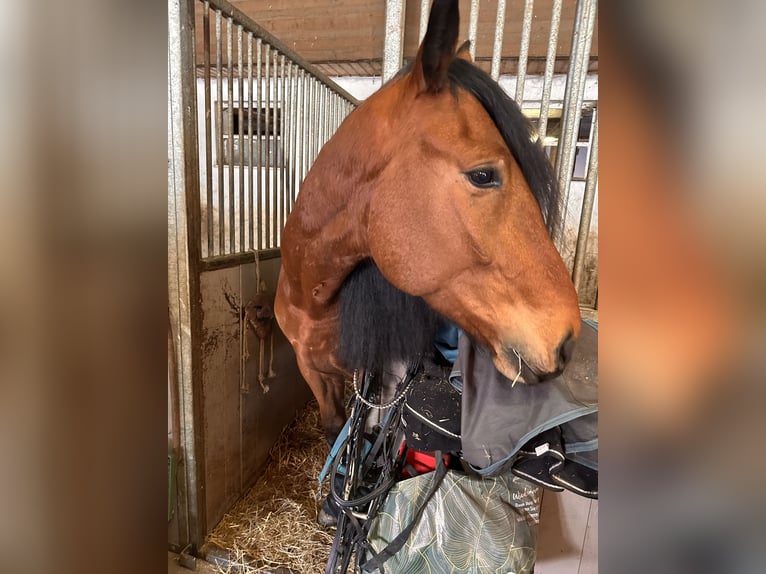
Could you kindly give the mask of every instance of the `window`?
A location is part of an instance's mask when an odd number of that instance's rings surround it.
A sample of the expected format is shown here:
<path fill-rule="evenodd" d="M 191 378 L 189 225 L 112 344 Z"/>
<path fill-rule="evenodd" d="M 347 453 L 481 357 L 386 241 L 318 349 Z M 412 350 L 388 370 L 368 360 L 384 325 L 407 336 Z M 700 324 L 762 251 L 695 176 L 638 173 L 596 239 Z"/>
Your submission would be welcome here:
<path fill-rule="evenodd" d="M 582 110 L 580 123 L 578 127 L 577 141 L 575 145 L 575 155 L 572 176 L 572 181 L 585 181 L 587 177 L 587 172 L 590 155 L 590 140 L 593 122 L 593 108 L 587 107 Z M 562 127 L 562 119 L 560 113 L 548 119 L 546 137 L 543 144 L 546 154 L 549 158 L 552 164 L 555 164 Z"/>
<path fill-rule="evenodd" d="M 245 166 L 265 167 L 268 161 L 269 167 L 281 167 L 283 163 L 283 156 L 280 136 L 282 124 L 282 118 L 281 109 L 272 107 L 262 107 L 251 109 L 246 105 L 235 104 L 231 109 L 231 118 L 229 104 L 222 104 L 222 151 L 220 165 L 241 165 L 243 158 Z M 251 149 L 254 155 L 251 162 Z"/>

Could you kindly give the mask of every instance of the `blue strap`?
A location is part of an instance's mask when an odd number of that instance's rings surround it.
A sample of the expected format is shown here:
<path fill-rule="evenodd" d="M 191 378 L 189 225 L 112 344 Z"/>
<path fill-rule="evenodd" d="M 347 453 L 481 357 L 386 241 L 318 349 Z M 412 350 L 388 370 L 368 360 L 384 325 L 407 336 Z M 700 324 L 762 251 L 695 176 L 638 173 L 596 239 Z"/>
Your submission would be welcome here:
<path fill-rule="evenodd" d="M 318 478 L 320 486 L 324 481 L 338 453 L 348 437 L 351 419 L 349 418 L 340 432 L 327 458 L 323 468 Z"/>

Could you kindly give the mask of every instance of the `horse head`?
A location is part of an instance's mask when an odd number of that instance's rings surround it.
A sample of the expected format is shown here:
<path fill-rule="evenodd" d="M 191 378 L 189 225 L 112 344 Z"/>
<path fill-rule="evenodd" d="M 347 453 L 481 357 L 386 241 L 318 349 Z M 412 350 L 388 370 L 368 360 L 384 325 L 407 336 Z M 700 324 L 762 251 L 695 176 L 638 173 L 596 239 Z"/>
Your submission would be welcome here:
<path fill-rule="evenodd" d="M 455 53 L 458 28 L 457 2 L 436 1 L 433 7 L 427 33 L 410 70 L 392 81 L 356 113 L 379 121 L 370 145 L 384 159 L 370 194 L 366 219 L 369 253 L 384 276 L 398 289 L 421 298 L 493 351 L 495 366 L 510 379 L 516 376 L 521 364 L 523 381 L 532 382 L 562 372 L 581 326 L 577 296 L 565 266 L 550 238 L 543 214 L 551 216 L 558 209 L 555 183 L 542 148 L 531 140 L 531 129 L 519 110 L 489 78 Z"/>
<path fill-rule="evenodd" d="M 372 260 L 385 280 L 403 293 L 422 299 L 430 308 L 451 320 L 492 351 L 496 367 L 508 377 L 533 383 L 562 371 L 581 327 L 577 295 L 564 264 L 552 242 L 545 224 L 558 213 L 558 190 L 542 146 L 532 141 L 533 130 L 518 108 L 491 78 L 467 60 L 466 50 L 456 50 L 459 18 L 457 0 L 434 0 L 426 34 L 415 61 L 352 112 L 320 152 L 301 189 L 282 236 L 282 263 L 275 310 L 280 325 L 294 347 L 301 371 L 320 402 L 325 428 L 337 432 L 344 419 L 342 403 L 343 375 L 350 367 L 338 359 L 339 295 L 345 282 L 362 262 Z"/>

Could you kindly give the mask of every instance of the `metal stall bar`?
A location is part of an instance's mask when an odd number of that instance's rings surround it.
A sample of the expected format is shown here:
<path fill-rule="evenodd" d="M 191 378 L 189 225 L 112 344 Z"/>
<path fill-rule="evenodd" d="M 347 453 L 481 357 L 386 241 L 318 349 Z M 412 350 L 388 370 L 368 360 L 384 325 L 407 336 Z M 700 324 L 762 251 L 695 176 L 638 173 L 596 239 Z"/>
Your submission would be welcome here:
<path fill-rule="evenodd" d="M 312 117 L 311 128 L 311 153 L 309 156 L 312 165 L 319 152 L 319 114 L 315 113 Z M 318 82 L 312 78 L 311 83 L 311 106 L 310 110 L 315 110 L 319 109 L 319 82 Z"/>
<path fill-rule="evenodd" d="M 279 122 L 277 126 L 279 130 L 279 145 L 275 145 L 275 155 L 278 167 L 277 173 L 279 181 L 278 189 L 279 209 L 279 214 L 278 225 L 275 226 L 275 246 L 281 245 L 281 232 L 287 214 L 285 209 L 286 181 L 286 174 L 284 152 L 287 144 L 286 129 L 287 102 L 286 61 L 284 55 L 280 55 L 280 73 Z"/>
<path fill-rule="evenodd" d="M 333 93 L 332 98 L 332 125 L 331 127 L 334 134 L 340 125 L 339 103 L 339 99 Z"/>
<path fill-rule="evenodd" d="M 295 77 L 294 74 L 295 68 L 293 64 L 289 62 L 288 69 L 288 92 L 287 99 L 288 103 L 287 124 L 287 139 L 286 162 L 290 162 L 290 165 L 286 167 L 286 187 L 285 202 L 286 204 L 285 213 L 289 213 L 292 208 L 293 194 L 295 182 L 294 181 L 295 167 L 292 162 L 295 155 L 294 143 L 296 110 L 295 108 L 296 88 L 294 82 Z"/>
<path fill-rule="evenodd" d="M 382 80 L 384 83 L 394 76 L 402 66 L 404 26 L 405 18 L 405 5 L 403 0 L 386 0 L 385 25 L 385 34 L 383 60 Z"/>
<path fill-rule="evenodd" d="M 263 107 L 262 76 L 262 54 L 263 48 L 261 39 L 257 37 L 256 44 L 256 88 L 257 92 L 256 105 L 256 132 L 251 139 L 256 139 L 257 157 L 257 162 L 253 162 L 252 170 L 254 171 L 255 167 L 263 165 L 263 149 L 261 137 L 262 129 L 261 111 Z M 262 207 L 263 175 L 262 171 L 259 167 L 257 177 L 255 220 L 255 230 L 257 234 L 256 246 L 259 251 L 263 248 L 262 227 L 261 223 L 262 219 Z"/>
<path fill-rule="evenodd" d="M 538 130 L 540 142 L 544 141 L 547 132 L 547 128 L 550 106 L 552 82 L 553 80 L 558 42 L 558 34 L 560 25 L 562 4 L 562 0 L 554 0 L 552 8 L 551 25 L 545 65 L 542 97 L 540 115 L 538 123 Z"/>
<path fill-rule="evenodd" d="M 223 87 L 222 54 L 223 50 L 222 41 L 222 14 L 216 10 L 215 30 L 216 34 L 216 94 L 217 98 L 216 107 L 216 162 L 218 166 L 217 190 L 218 208 L 218 242 L 216 254 L 221 256 L 225 251 L 225 234 L 224 173 L 222 166 L 224 162 L 223 139 Z"/>
<path fill-rule="evenodd" d="M 302 160 L 301 137 L 303 122 L 303 112 L 301 100 L 302 96 L 301 71 L 300 67 L 296 66 L 295 73 L 295 102 L 294 123 L 295 127 L 294 134 L 294 152 L 291 156 L 294 166 L 292 171 L 293 177 L 293 187 L 291 209 L 295 202 L 302 179 L 302 171 L 301 164 Z"/>
<path fill-rule="evenodd" d="M 314 153 L 312 159 L 312 163 L 315 161 L 322 146 L 322 126 L 323 124 L 321 112 L 322 108 L 322 85 L 318 82 L 314 82 L 315 86 L 315 124 L 315 144 Z"/>
<path fill-rule="evenodd" d="M 313 160 L 314 136 L 315 132 L 314 123 L 316 118 L 312 110 L 315 110 L 314 93 L 314 83 L 313 78 L 309 75 L 306 79 L 307 84 L 306 89 L 306 98 L 307 126 L 305 134 L 307 143 L 306 156 L 306 162 L 305 167 L 306 171 L 304 175 L 307 175 L 311 165 L 313 164 Z"/>
<path fill-rule="evenodd" d="M 203 71 L 204 93 L 205 127 L 205 165 L 206 187 L 206 213 L 207 249 L 205 255 L 212 255 L 214 250 L 213 203 L 213 171 L 212 148 L 211 113 L 212 108 L 211 99 L 210 51 L 210 31 L 209 2 L 203 2 Z"/>
<path fill-rule="evenodd" d="M 314 158 L 313 154 L 315 149 L 316 123 L 316 115 L 312 113 L 309 116 L 309 127 L 306 133 L 308 140 L 307 171 L 309 166 L 313 164 Z M 316 109 L 315 96 L 315 83 L 312 78 L 309 78 L 308 85 L 307 100 L 308 110 L 312 111 Z"/>
<path fill-rule="evenodd" d="M 201 309 L 197 303 L 200 297 L 201 208 L 200 201 L 199 160 L 194 41 L 194 17 L 193 4 L 184 0 L 170 0 L 168 7 L 168 102 L 169 121 L 168 144 L 168 299 L 171 337 L 175 354 L 170 364 L 177 368 L 172 377 L 179 385 L 178 412 L 183 464 L 179 477 L 178 509 L 179 523 L 179 544 L 192 545 L 193 551 L 201 545 L 205 534 L 206 518 L 202 495 L 204 471 L 204 445 L 196 431 L 201 420 L 201 355 L 194 351 L 196 343 L 201 340 L 202 326 Z"/>
<path fill-rule="evenodd" d="M 292 107 L 293 97 L 292 74 L 292 63 L 287 60 L 285 68 L 284 84 L 285 86 L 285 94 L 283 104 L 283 147 L 282 156 L 284 189 L 282 201 L 284 216 L 280 226 L 280 230 L 283 228 L 287 215 L 290 211 L 291 177 L 291 148 L 293 113 Z M 281 232 L 280 234 L 280 245 L 281 243 Z"/>
<path fill-rule="evenodd" d="M 314 108 L 316 111 L 316 146 L 313 161 L 315 161 L 323 144 L 324 138 L 324 123 L 322 114 L 324 94 L 323 86 L 317 82 L 315 83 L 316 91 L 316 107 Z"/>
<path fill-rule="evenodd" d="M 312 163 L 315 161 L 322 146 L 323 124 L 321 112 L 322 108 L 322 98 L 323 96 L 321 83 L 317 82 L 314 82 L 315 92 L 315 106 L 313 109 L 316 111 L 315 116 L 315 142 L 314 153 L 312 159 Z"/>
<path fill-rule="evenodd" d="M 502 51 L 502 46 L 504 31 L 506 7 L 506 3 L 505 0 L 498 0 L 496 18 L 495 31 L 492 58 L 491 63 L 491 75 L 493 79 L 497 81 L 499 77 Z"/>
<path fill-rule="evenodd" d="M 270 188 L 271 190 L 271 208 L 269 212 L 271 214 L 268 218 L 271 223 L 272 232 L 270 242 L 270 248 L 278 248 L 277 234 L 280 216 L 279 203 L 279 188 L 281 183 L 277 153 L 277 142 L 280 119 L 279 114 L 280 113 L 279 104 L 281 99 L 279 70 L 280 56 L 278 51 L 275 49 L 272 55 L 273 59 L 273 64 L 272 68 L 273 76 L 273 100 L 271 112 L 272 123 L 269 132 L 269 142 L 268 147 L 269 161 L 271 161 L 273 170 L 273 177 Z"/>
<path fill-rule="evenodd" d="M 227 63 L 228 81 L 227 85 L 228 101 L 227 117 L 228 125 L 226 130 L 228 137 L 227 141 L 228 159 L 228 199 L 229 203 L 228 208 L 228 219 L 224 220 L 229 229 L 229 237 L 228 250 L 231 252 L 235 250 L 235 210 L 234 187 L 234 132 L 233 128 L 234 122 L 233 105 L 234 107 L 233 58 L 232 31 L 233 22 L 232 19 L 227 19 Z"/>
<path fill-rule="evenodd" d="M 324 109 L 321 116 L 325 118 L 325 135 L 323 140 L 325 144 L 329 140 L 331 133 L 330 101 L 331 102 L 330 92 L 325 86 L 324 91 Z"/>
<path fill-rule="evenodd" d="M 563 246 L 563 232 L 566 222 L 569 191 L 576 150 L 576 144 L 581 114 L 590 54 L 592 36 L 596 18 L 597 0 L 578 0 L 572 41 L 563 108 L 562 128 L 556 160 L 555 172 L 560 188 L 564 194 L 562 214 L 555 228 L 554 241 L 561 252 Z"/>
<path fill-rule="evenodd" d="M 323 145 L 330 139 L 331 135 L 330 110 L 329 112 L 331 99 L 330 96 L 330 92 L 327 87 L 323 87 L 323 107 L 322 112 L 320 117 L 322 117 L 324 126 Z"/>
<path fill-rule="evenodd" d="M 280 97 L 279 101 L 280 115 L 279 128 L 280 144 L 276 152 L 279 168 L 278 172 L 279 176 L 279 224 L 276 230 L 276 245 L 281 244 L 281 231 L 284 225 L 287 213 L 285 201 L 287 186 L 286 182 L 287 176 L 285 165 L 284 151 L 289 145 L 286 129 L 287 125 L 289 110 L 288 106 L 289 96 L 287 92 L 288 85 L 286 72 L 287 68 L 285 56 L 280 55 Z"/>
<path fill-rule="evenodd" d="M 479 4 L 479 0 L 471 0 L 471 4 L 469 16 L 469 20 L 468 39 L 470 43 L 469 51 L 471 56 L 471 59 L 475 61 L 476 55 L 477 30 L 478 28 Z"/>
<path fill-rule="evenodd" d="M 534 0 L 526 0 L 525 4 L 522 33 L 517 72 L 517 79 L 515 95 L 515 100 L 522 108 L 524 89 L 528 60 L 534 4 Z M 498 75 L 499 73 L 499 61 L 498 63 Z"/>
<path fill-rule="evenodd" d="M 320 111 L 319 115 L 321 126 L 321 145 L 323 146 L 328 139 L 327 107 L 327 101 L 328 99 L 327 90 L 324 86 L 320 86 L 321 97 L 320 104 Z"/>
<path fill-rule="evenodd" d="M 331 93 L 330 102 L 330 129 L 333 135 L 339 126 L 338 115 L 338 100 L 336 96 Z"/>
<path fill-rule="evenodd" d="M 245 166 L 244 118 L 245 110 L 243 109 L 244 97 L 243 62 L 243 30 L 241 25 L 237 25 L 237 69 L 238 99 L 239 105 L 237 109 L 238 127 L 239 169 L 239 193 L 238 198 L 239 220 L 239 241 L 238 246 L 239 250 L 243 250 L 245 245 Z M 232 139 L 234 135 L 232 132 Z"/>
<path fill-rule="evenodd" d="M 271 55 L 271 48 L 267 43 L 264 48 L 264 60 L 265 64 L 264 75 L 265 82 L 264 125 L 265 139 L 259 133 L 259 144 L 262 149 L 263 158 L 259 165 L 266 167 L 263 171 L 265 182 L 264 194 L 259 200 L 263 202 L 263 219 L 258 221 L 258 226 L 264 230 L 264 247 L 267 249 L 272 248 L 270 232 L 271 208 L 270 200 L 271 190 L 273 184 L 271 174 L 270 141 L 272 129 L 271 110 L 271 75 L 270 71 Z"/>
<path fill-rule="evenodd" d="M 421 0 L 419 26 L 418 45 L 421 44 L 426 32 L 427 28 L 429 13 L 430 0 Z"/>
<path fill-rule="evenodd" d="M 198 155 L 205 153 L 204 196 L 198 200 L 204 208 L 202 215 L 202 270 L 234 265 L 253 259 L 249 249 L 255 248 L 269 256 L 277 256 L 281 237 L 281 229 L 293 205 L 301 183 L 323 143 L 328 140 L 341 121 L 359 102 L 256 23 L 225 0 L 183 0 L 199 8 L 199 25 L 203 30 L 196 47 L 200 62 L 200 95 L 207 90 L 198 105 L 206 104 L 207 118 L 200 117 L 200 128 L 206 131 L 203 147 Z M 334 108 L 335 99 L 342 103 Z M 193 34 L 193 27 L 184 34 Z M 330 117 L 337 110 L 338 117 Z"/>
<path fill-rule="evenodd" d="M 301 69 L 300 78 L 301 106 L 301 127 L 300 150 L 300 165 L 299 178 L 302 183 L 305 178 L 308 163 L 307 156 L 307 140 L 306 135 L 308 128 L 308 113 L 307 108 L 308 104 L 306 75 L 305 70 Z"/>
<path fill-rule="evenodd" d="M 247 56 L 248 78 L 248 97 L 247 130 L 249 139 L 248 146 L 248 175 L 249 179 L 248 184 L 248 227 L 249 249 L 254 249 L 255 244 L 254 235 L 255 228 L 254 223 L 254 152 L 253 119 L 254 108 L 253 99 L 253 41 L 253 33 L 248 31 Z"/>
<path fill-rule="evenodd" d="M 584 195 L 583 200 L 573 266 L 573 281 L 576 289 L 580 294 L 580 288 L 583 276 L 587 249 L 587 242 L 590 232 L 591 223 L 598 177 L 598 109 L 593 109 L 593 121 L 591 131 L 590 154 Z"/>

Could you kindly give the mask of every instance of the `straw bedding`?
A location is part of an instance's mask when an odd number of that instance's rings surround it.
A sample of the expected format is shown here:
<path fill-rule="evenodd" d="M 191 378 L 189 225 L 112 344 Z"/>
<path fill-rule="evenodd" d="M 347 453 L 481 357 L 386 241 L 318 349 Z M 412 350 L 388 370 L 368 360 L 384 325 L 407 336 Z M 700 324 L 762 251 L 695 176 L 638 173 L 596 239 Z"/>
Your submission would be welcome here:
<path fill-rule="evenodd" d="M 267 468 L 249 492 L 224 517 L 208 538 L 208 545 L 214 545 L 228 553 L 231 564 L 226 567 L 218 566 L 220 572 L 263 572 L 311 574 L 324 572 L 335 530 L 327 530 L 316 523 L 320 503 L 316 501 L 317 479 L 327 454 L 327 446 L 320 424 L 317 403 L 313 401 L 301 411 L 272 448 Z"/>

